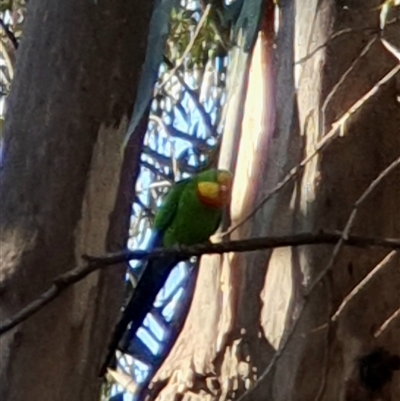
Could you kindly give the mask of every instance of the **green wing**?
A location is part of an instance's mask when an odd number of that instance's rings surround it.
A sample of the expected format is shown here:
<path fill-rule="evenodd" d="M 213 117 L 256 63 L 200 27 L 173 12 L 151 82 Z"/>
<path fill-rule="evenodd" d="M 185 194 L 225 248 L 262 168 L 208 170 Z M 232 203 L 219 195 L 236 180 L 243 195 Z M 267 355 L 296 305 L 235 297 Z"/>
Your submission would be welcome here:
<path fill-rule="evenodd" d="M 187 185 L 187 184 L 191 182 L 192 178 L 188 178 L 177 182 L 171 187 L 166 196 L 160 208 L 157 212 L 154 221 L 153 227 L 156 232 L 160 233 L 164 233 L 170 225 L 174 218 L 176 214 L 178 207 L 179 202 L 183 191 Z"/>

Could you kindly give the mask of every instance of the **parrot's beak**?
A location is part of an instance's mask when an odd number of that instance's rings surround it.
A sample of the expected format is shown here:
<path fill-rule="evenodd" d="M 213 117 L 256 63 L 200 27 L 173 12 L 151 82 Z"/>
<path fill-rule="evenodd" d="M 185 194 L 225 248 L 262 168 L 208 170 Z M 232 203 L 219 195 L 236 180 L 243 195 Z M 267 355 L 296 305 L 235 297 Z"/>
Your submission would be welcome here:
<path fill-rule="evenodd" d="M 220 196 L 222 203 L 226 205 L 229 204 L 230 200 L 231 190 L 231 186 L 229 185 L 220 185 Z"/>
<path fill-rule="evenodd" d="M 220 191 L 222 194 L 226 194 L 229 193 L 229 187 L 226 185 L 220 185 Z"/>

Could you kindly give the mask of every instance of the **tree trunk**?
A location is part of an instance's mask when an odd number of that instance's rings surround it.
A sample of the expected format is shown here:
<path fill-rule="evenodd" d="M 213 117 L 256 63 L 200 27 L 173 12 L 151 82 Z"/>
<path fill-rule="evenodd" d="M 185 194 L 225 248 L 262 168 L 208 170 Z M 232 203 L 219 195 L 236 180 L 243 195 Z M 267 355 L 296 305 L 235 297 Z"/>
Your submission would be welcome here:
<path fill-rule="evenodd" d="M 149 23 L 154 2 L 147 0 L 128 2 L 117 0 L 79 0 L 55 2 L 46 0 L 29 2 L 28 13 L 22 42 L 18 54 L 16 73 L 10 96 L 6 121 L 4 166 L 0 172 L 1 210 L 0 222 L 1 238 L 0 313 L 2 320 L 10 317 L 48 288 L 56 277 L 79 263 L 82 254 L 98 255 L 124 247 L 128 233 L 134 178 L 138 170 L 138 158 L 146 126 L 145 122 L 137 129 L 124 153 L 122 146 L 134 102 L 141 70 L 145 55 Z M 32 317 L 0 338 L 1 376 L 0 399 L 6 401 L 46 400 L 53 401 L 99 400 L 100 381 L 98 371 L 109 336 L 121 305 L 124 266 L 95 273 L 63 294 Z"/>
<path fill-rule="evenodd" d="M 400 348 L 399 319 L 382 326 L 399 308 L 400 279 L 398 254 L 372 248 L 367 249 L 341 248 L 333 259 L 333 246 L 305 246 L 239 255 L 203 258 L 193 302 L 184 328 L 174 348 L 152 383 L 150 398 L 169 399 L 231 400 L 243 395 L 245 400 L 302 401 L 306 400 L 345 401 L 394 401 L 400 399 L 399 373 L 381 388 L 373 391 L 359 378 L 358 359 L 379 345 L 390 353 L 398 353 Z M 231 212 L 233 225 L 241 221 L 295 166 L 308 157 L 310 161 L 250 219 L 232 233 L 233 239 L 319 230 L 343 230 L 357 201 L 375 178 L 400 155 L 400 114 L 397 99 L 400 81 L 399 61 L 382 43 L 376 34 L 379 23 L 379 1 L 350 2 L 299 0 L 278 2 L 281 8 L 281 26 L 274 55 L 275 80 L 270 79 L 272 46 L 270 39 L 271 20 L 266 7 L 262 31 L 253 50 L 236 172 Z M 381 237 L 400 237 L 400 167 L 382 181 L 360 207 L 351 233 Z M 376 273 L 352 296 L 335 322 L 329 321 L 347 295 L 381 262 Z M 400 22 L 395 20 L 386 29 L 383 36 L 390 43 L 400 49 Z M 311 284 L 333 260 L 333 267 L 316 286 Z M 276 106 L 275 130 L 271 130 L 274 114 L 271 106 L 273 86 Z M 357 110 L 352 109 L 344 124 L 335 124 L 355 103 Z M 333 139 L 322 146 L 319 142 L 326 134 Z M 227 148 L 231 153 L 237 141 L 228 140 Z M 221 157 L 225 166 L 230 165 L 230 155 Z M 387 83 L 377 84 L 387 73 Z M 286 344 L 285 348 L 275 355 L 274 350 Z M 312 285 L 314 289 L 309 298 L 305 297 Z"/>

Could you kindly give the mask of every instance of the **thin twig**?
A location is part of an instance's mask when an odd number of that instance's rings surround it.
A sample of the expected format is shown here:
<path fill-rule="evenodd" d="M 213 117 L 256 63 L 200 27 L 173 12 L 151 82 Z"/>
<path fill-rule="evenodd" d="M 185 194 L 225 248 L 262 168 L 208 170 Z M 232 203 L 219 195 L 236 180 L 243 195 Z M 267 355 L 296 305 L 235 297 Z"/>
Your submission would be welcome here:
<path fill-rule="evenodd" d="M 370 271 L 368 275 L 357 284 L 349 294 L 345 297 L 336 311 L 331 318 L 332 321 L 336 321 L 343 311 L 347 305 L 365 286 L 376 274 L 379 271 L 389 263 L 396 257 L 397 253 L 396 251 L 392 251 L 379 263 L 377 265 L 374 269 Z"/>
<path fill-rule="evenodd" d="M 312 50 L 309 54 L 294 62 L 294 65 L 302 64 L 311 58 L 320 50 L 324 48 L 334 40 L 340 37 L 345 34 L 371 33 L 373 34 L 375 38 L 379 35 L 379 31 L 376 27 L 372 28 L 367 27 L 363 28 L 356 29 L 352 28 L 346 28 L 339 31 L 331 35 L 331 37 L 326 41 Z"/>
<path fill-rule="evenodd" d="M 279 237 L 270 237 L 258 238 L 214 244 L 201 244 L 190 247 L 181 246 L 169 249 L 158 248 L 152 251 L 137 250 L 133 251 L 127 250 L 98 257 L 84 256 L 85 263 L 61 275 L 55 279 L 52 286 L 10 318 L 3 321 L 0 325 L 0 335 L 8 331 L 34 314 L 47 304 L 56 298 L 69 287 L 100 268 L 133 260 L 141 260 L 177 256 L 183 260 L 188 259 L 192 256 L 200 256 L 204 254 L 220 254 L 230 252 L 245 252 L 282 247 L 327 244 L 333 244 L 343 237 L 341 232 L 321 232 L 316 234 L 308 233 Z M 392 249 L 400 249 L 400 239 L 390 239 L 366 237 L 350 236 L 345 241 L 346 245 L 360 247 L 375 246 Z"/>
<path fill-rule="evenodd" d="M 374 334 L 374 337 L 377 338 L 385 331 L 387 330 L 387 329 L 395 319 L 400 317 L 400 308 L 398 308 L 389 318 L 385 320 L 385 321 L 380 327 Z"/>
<path fill-rule="evenodd" d="M 149 116 L 149 120 L 154 122 L 171 138 L 178 138 L 191 143 L 193 147 L 197 147 L 205 150 L 209 150 L 212 146 L 207 143 L 204 139 L 196 137 L 179 130 L 173 126 L 168 124 L 163 120 L 159 117 L 155 115 Z"/>
<path fill-rule="evenodd" d="M 142 149 L 143 154 L 149 157 L 159 164 L 160 166 L 170 168 L 173 172 L 174 159 L 170 157 L 163 155 L 152 149 L 148 145 L 144 145 Z M 182 167 L 180 169 L 190 174 L 194 174 L 198 173 L 198 167 L 195 167 L 186 163 L 181 163 Z M 146 167 L 150 169 L 149 164 L 150 163 L 146 163 Z M 144 166 L 145 161 L 142 160 L 141 162 Z"/>
<path fill-rule="evenodd" d="M 356 217 L 358 212 L 358 209 L 365 201 L 374 191 L 382 181 L 385 178 L 394 170 L 400 165 L 400 156 L 396 159 L 375 178 L 368 187 L 359 198 L 354 205 L 353 209 L 342 233 L 342 235 L 337 244 L 336 244 L 331 257 L 327 265 L 317 276 L 313 282 L 308 289 L 307 294 L 309 295 L 319 283 L 333 267 L 337 260 L 341 250 L 347 239 L 348 239 Z"/>
<path fill-rule="evenodd" d="M 196 108 L 199 112 L 206 129 L 207 134 L 211 134 L 213 137 L 215 130 L 211 118 L 209 114 L 205 109 L 204 105 L 200 101 L 198 92 L 190 87 L 186 82 L 182 71 L 178 71 L 178 74 L 175 75 L 181 85 L 183 86 L 186 92 L 190 97 L 194 103 Z M 164 61 L 170 68 L 174 67 L 173 63 L 164 55 Z M 167 90 L 166 93 L 170 96 Z"/>
<path fill-rule="evenodd" d="M 166 181 L 172 182 L 173 178 L 172 176 L 162 171 L 155 166 L 145 160 L 142 159 L 140 162 L 142 167 L 143 167 L 147 169 L 153 173 L 156 177 L 160 177 L 164 179 Z M 152 155 L 149 156 L 149 157 L 154 159 Z M 157 162 L 159 162 L 159 160 L 155 160 Z M 162 165 L 161 163 L 158 164 Z"/>
<path fill-rule="evenodd" d="M 332 325 L 330 321 L 330 317 L 332 312 L 333 298 L 333 282 L 332 275 L 329 275 L 327 282 L 326 289 L 328 306 L 327 317 L 327 321 L 325 335 L 325 349 L 323 365 L 321 382 L 316 396 L 314 401 L 322 401 L 326 388 L 328 380 L 329 368 L 330 370 L 331 351 L 330 342 L 332 337 L 333 329 Z"/>
<path fill-rule="evenodd" d="M 377 36 L 374 36 L 365 46 L 360 53 L 351 64 L 347 70 L 342 74 L 340 78 L 330 91 L 321 107 L 321 113 L 324 117 L 326 114 L 326 110 L 328 105 L 340 87 L 345 81 L 349 75 L 355 68 L 358 63 L 368 52 L 377 39 Z M 324 124 L 321 125 L 324 126 Z"/>
<path fill-rule="evenodd" d="M 138 195 L 144 192 L 154 189 L 162 189 L 162 190 L 170 188 L 172 184 L 170 180 L 163 180 L 161 181 L 155 181 L 147 186 L 145 187 L 140 188 L 136 189 L 136 192 Z"/>

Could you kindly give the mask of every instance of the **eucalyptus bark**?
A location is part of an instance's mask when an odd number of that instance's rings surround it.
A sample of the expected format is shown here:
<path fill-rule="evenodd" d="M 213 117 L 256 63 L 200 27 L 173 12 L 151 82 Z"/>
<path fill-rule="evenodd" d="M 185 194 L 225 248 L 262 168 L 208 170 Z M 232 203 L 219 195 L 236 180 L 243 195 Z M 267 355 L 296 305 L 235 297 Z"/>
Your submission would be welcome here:
<path fill-rule="evenodd" d="M 380 1 L 349 2 L 308 0 L 279 1 L 281 9 L 281 26 L 273 53 L 269 29 L 271 20 L 266 13 L 259 38 L 253 51 L 240 139 L 224 138 L 221 152 L 238 152 L 238 162 L 232 162 L 232 153 L 222 154 L 223 167 L 236 164 L 235 181 L 231 210 L 232 224 L 239 222 L 300 162 L 310 155 L 310 162 L 249 220 L 232 234 L 235 239 L 324 229 L 343 230 L 356 202 L 376 177 L 400 155 L 400 115 L 397 96 L 400 84 L 397 58 L 384 44 L 378 35 Z M 375 248 L 361 250 L 344 247 L 338 253 L 332 270 L 315 288 L 307 302 L 304 297 L 314 279 L 331 263 L 334 247 L 326 245 L 280 249 L 272 252 L 260 251 L 245 255 L 203 258 L 193 302 L 184 328 L 174 348 L 152 383 L 150 399 L 231 400 L 243 395 L 245 400 L 296 401 L 312 400 L 337 401 L 394 401 L 400 399 L 400 378 L 398 373 L 379 390 L 372 391 L 360 379 L 357 360 L 379 346 L 393 354 L 400 352 L 399 317 L 385 324 L 398 311 L 400 287 L 400 255 Z M 352 233 L 386 237 L 400 237 L 400 172 L 398 167 L 383 180 L 359 208 Z M 400 21 L 394 19 L 381 36 L 395 47 L 400 48 Z M 377 270 L 349 301 L 335 322 L 329 321 L 344 299 L 373 269 Z M 331 131 L 332 125 L 370 91 L 371 96 L 359 104 L 337 131 Z M 266 369 L 275 351 L 287 340 L 287 346 L 267 374 Z M 330 132 L 334 139 L 311 158 L 321 138 Z M 380 80 L 391 71 L 393 76 L 386 82 L 379 85 Z"/>
<path fill-rule="evenodd" d="M 5 129 L 3 166 L 0 175 L 1 212 L 0 217 L 1 242 L 0 311 L 1 320 L 8 318 L 47 289 L 58 275 L 77 265 L 82 254 L 98 255 L 124 247 L 128 231 L 134 178 L 138 171 L 138 160 L 146 124 L 141 124 L 124 153 L 130 157 L 124 159 L 123 142 L 135 98 L 145 53 L 153 2 L 148 0 L 130 2 L 111 0 L 92 1 L 78 0 L 57 2 L 45 0 L 29 2 L 23 40 L 18 51 L 16 71 L 9 100 Z M 63 294 L 32 317 L 0 338 L 1 375 L 0 399 L 6 401 L 47 400 L 55 401 L 98 400 L 101 382 L 98 371 L 109 336 L 122 302 L 124 265 L 95 273 Z"/>

